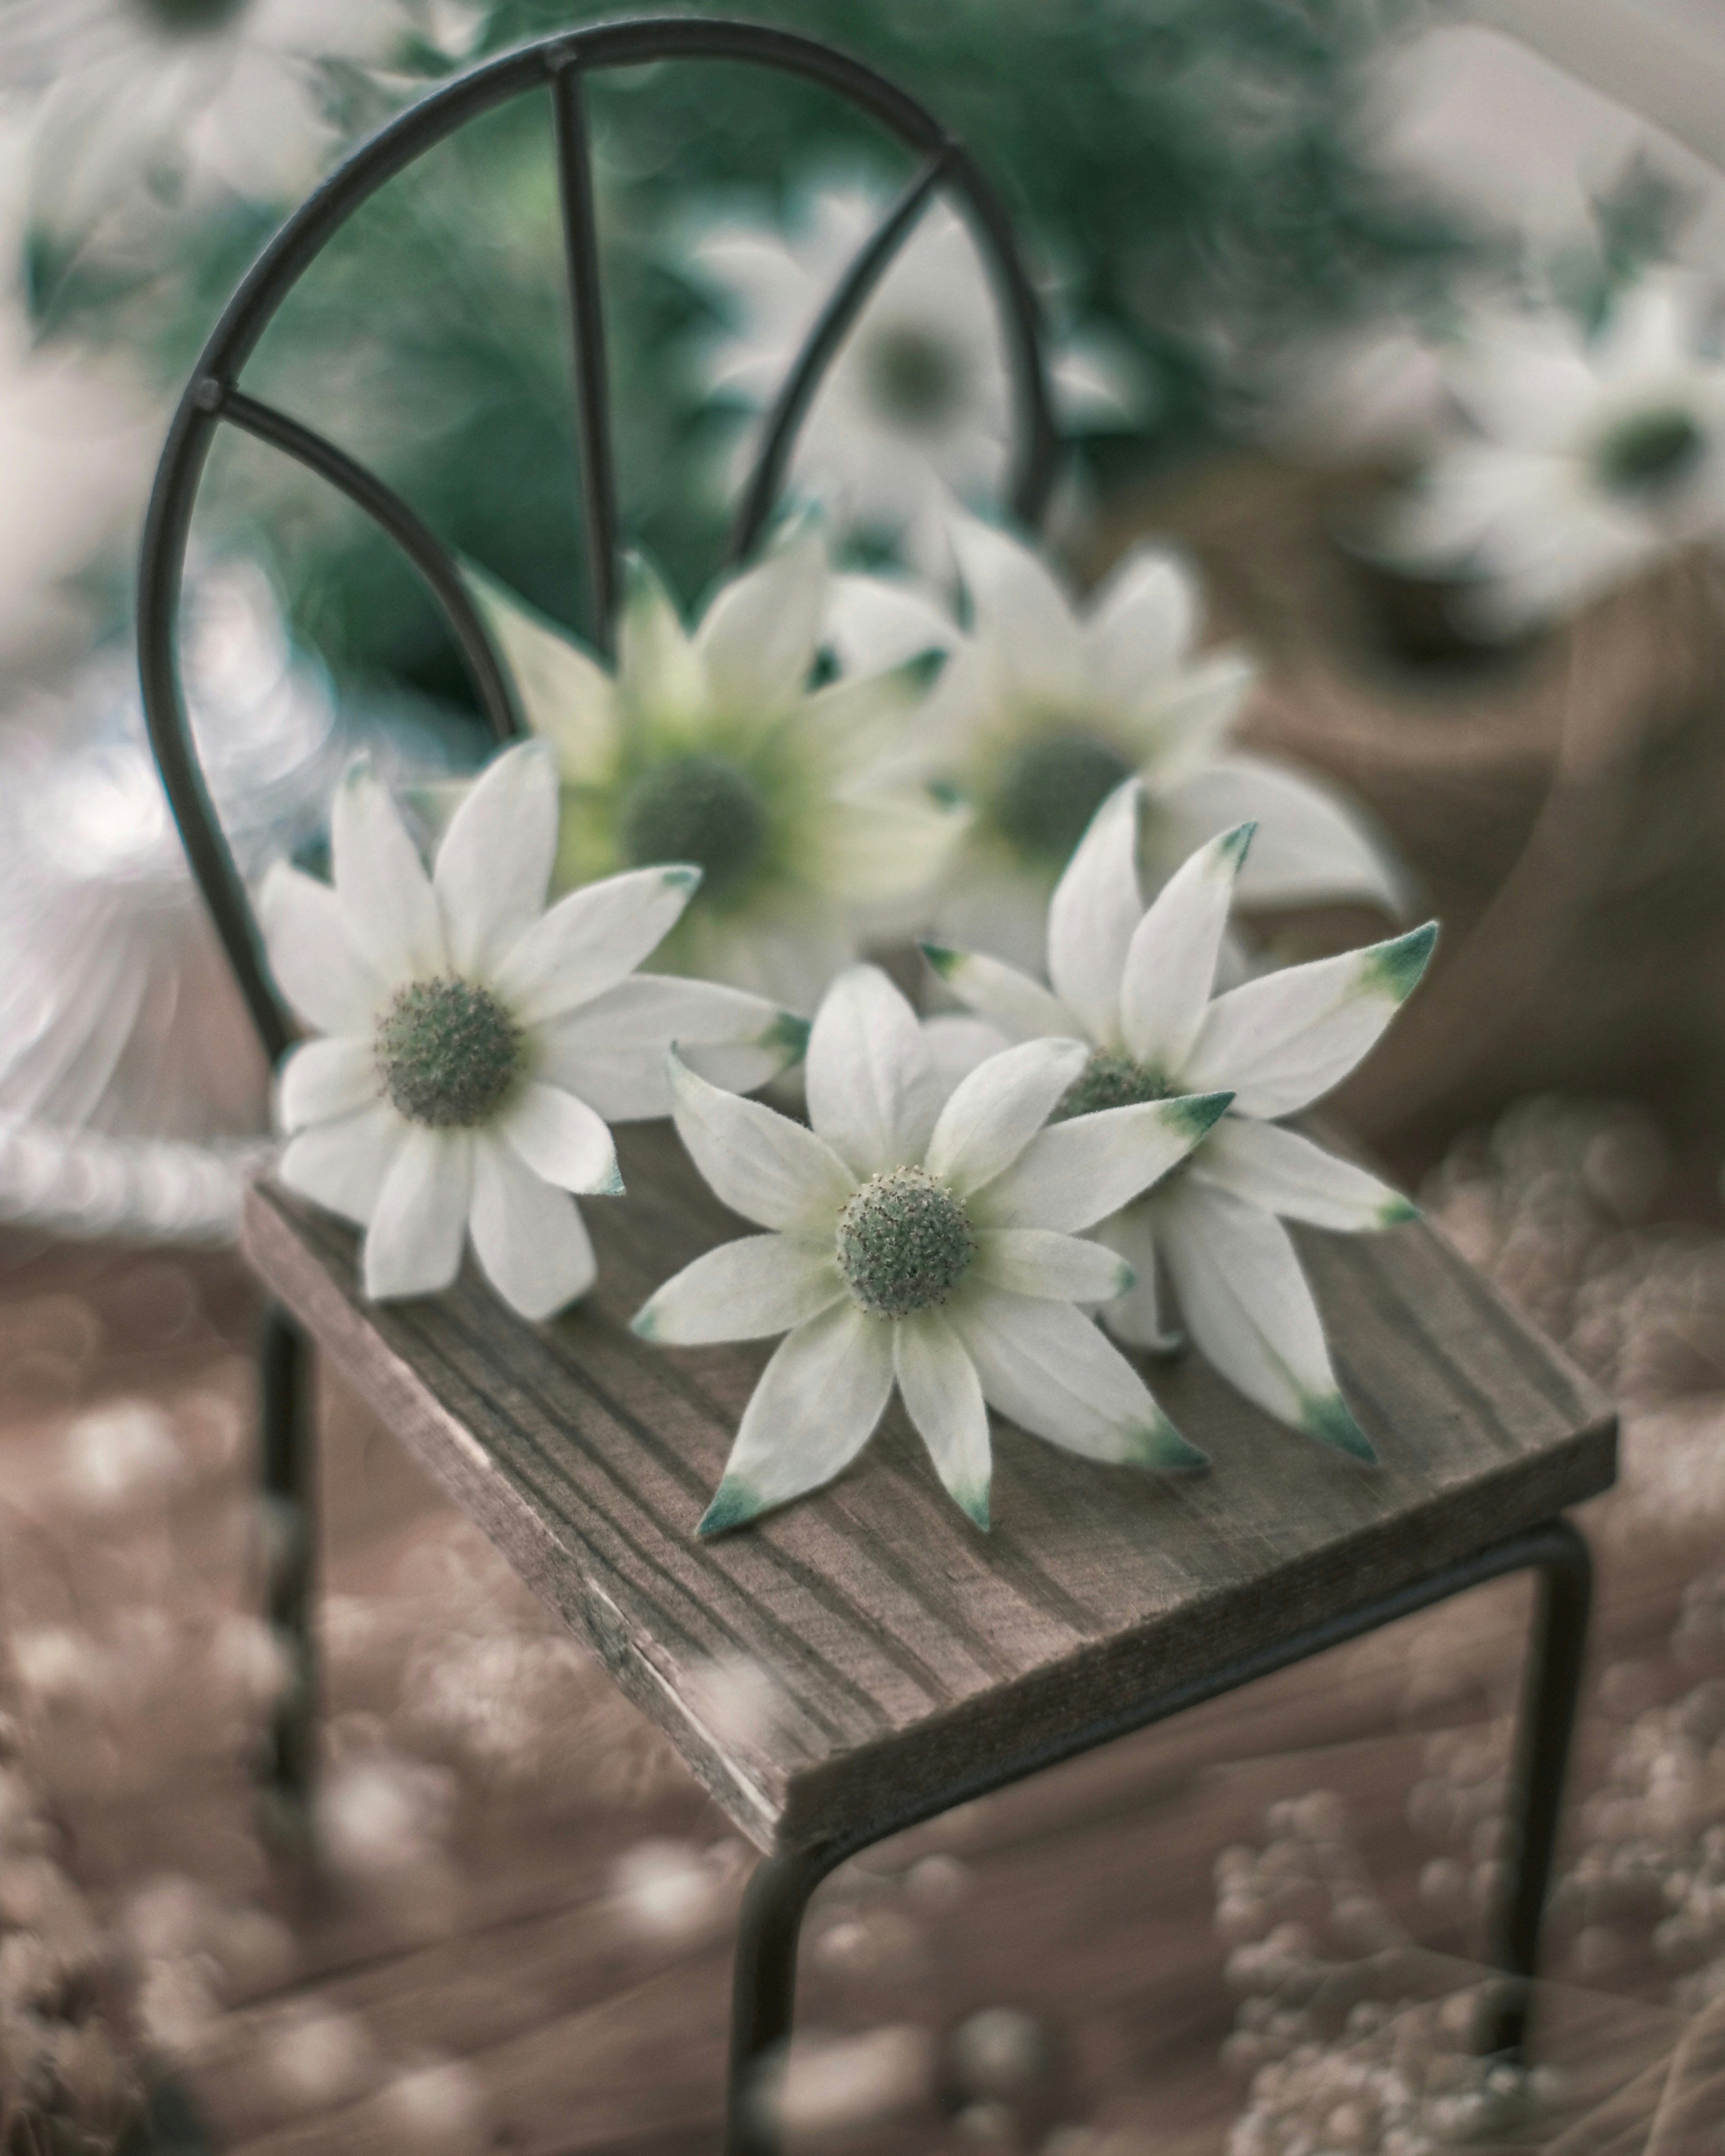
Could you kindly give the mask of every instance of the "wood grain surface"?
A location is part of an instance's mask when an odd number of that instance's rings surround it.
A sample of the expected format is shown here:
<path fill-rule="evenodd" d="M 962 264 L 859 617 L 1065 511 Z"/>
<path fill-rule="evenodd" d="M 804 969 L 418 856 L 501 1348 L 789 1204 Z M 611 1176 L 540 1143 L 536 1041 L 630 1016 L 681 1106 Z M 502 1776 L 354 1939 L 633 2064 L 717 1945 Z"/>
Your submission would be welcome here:
<path fill-rule="evenodd" d="M 853 1820 L 1235 1656 L 1549 1515 L 1607 1486 L 1614 1476 L 1615 1424 L 1606 1401 L 1423 1226 L 1358 1238 L 1307 1234 L 1301 1241 L 1348 1394 L 1384 1460 L 1370 1471 L 1280 1428 L 1235 1395 L 1194 1357 L 1149 1373 L 1164 1406 L 1214 1460 L 1208 1476 L 1176 1480 L 1086 1463 L 997 1422 L 993 1534 L 978 1533 L 945 1496 L 896 1408 L 855 1468 L 826 1491 L 741 1532 L 703 1545 L 693 1534 L 768 1348 L 665 1351 L 636 1340 L 626 1321 L 655 1286 L 739 1226 L 701 1185 L 665 1126 L 620 1133 L 628 1201 L 587 1205 L 602 1267 L 595 1296 L 547 1327 L 518 1321 L 471 1275 L 439 1297 L 372 1307 L 358 1291 L 354 1234 L 267 1183 L 249 1194 L 244 1240 L 249 1260 L 389 1424 L 665 1732 L 732 1818 L 757 1844 L 821 1839 Z"/>

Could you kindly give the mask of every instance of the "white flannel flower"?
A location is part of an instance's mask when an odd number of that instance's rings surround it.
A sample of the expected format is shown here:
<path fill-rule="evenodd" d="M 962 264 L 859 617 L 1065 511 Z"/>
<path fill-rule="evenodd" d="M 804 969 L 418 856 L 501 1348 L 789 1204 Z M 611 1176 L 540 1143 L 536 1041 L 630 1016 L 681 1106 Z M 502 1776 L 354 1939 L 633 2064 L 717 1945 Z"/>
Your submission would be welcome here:
<path fill-rule="evenodd" d="M 53 231 L 80 236 L 110 216 L 132 217 L 189 189 L 194 198 L 213 182 L 251 199 L 283 201 L 308 186 L 339 139 L 322 107 L 318 63 L 333 58 L 360 64 L 386 60 L 415 27 L 409 0 L 10 0 L 0 32 L 0 76 L 11 88 L 41 88 L 33 208 Z"/>
<path fill-rule="evenodd" d="M 617 670 L 608 672 L 566 633 L 470 571 L 532 729 L 555 744 L 563 784 L 557 880 L 567 887 L 624 867 L 685 860 L 703 870 L 702 885 L 660 963 L 758 992 L 809 1014 L 832 975 L 859 951 L 859 909 L 904 900 L 931 882 L 956 834 L 957 819 L 912 783 L 885 783 L 880 767 L 903 738 L 924 685 L 921 670 L 908 665 L 811 687 L 832 582 L 823 540 L 808 529 L 754 567 L 721 584 L 691 635 L 658 578 L 637 562 L 619 624 Z"/>
<path fill-rule="evenodd" d="M 331 823 L 333 889 L 281 863 L 265 878 L 258 904 L 273 976 L 303 1022 L 326 1036 L 290 1050 L 280 1073 L 279 1117 L 289 1137 L 278 1171 L 285 1185 L 364 1228 L 365 1291 L 378 1299 L 436 1292 L 455 1278 L 468 1237 L 498 1294 L 526 1318 L 543 1319 L 587 1290 L 596 1276 L 593 1247 L 570 1193 L 617 1194 L 623 1189 L 608 1124 L 667 1115 L 666 1045 L 675 1037 L 727 1084 L 760 1084 L 800 1052 L 807 1026 L 757 998 L 710 984 L 633 974 L 679 917 L 699 879 L 689 865 L 643 870 L 591 886 L 544 910 L 557 834 L 557 781 L 549 751 L 526 742 L 495 758 L 453 817 L 429 876 L 388 794 L 362 759 L 351 767 L 337 793 Z"/>
<path fill-rule="evenodd" d="M 1317 1309 L 1283 1219 L 1343 1231 L 1380 1229 L 1415 1217 L 1415 1208 L 1385 1183 L 1281 1124 L 1337 1086 L 1370 1050 L 1420 978 L 1437 936 L 1435 922 L 1373 946 L 1271 973 L 1212 997 L 1227 916 L 1253 834 L 1248 824 L 1214 839 L 1187 860 L 1146 911 L 1133 860 L 1142 789 L 1129 783 L 1106 803 L 1054 895 L 1048 922 L 1051 988 L 996 959 L 927 945 L 925 954 L 953 993 L 1010 1040 L 1080 1034 L 1091 1045 L 1089 1063 L 1057 1112 L 1077 1119 L 1129 1102 L 1227 1089 L 1233 1103 L 1179 1169 L 1096 1230 L 1134 1267 L 1135 1285 L 1101 1313 L 1115 1336 L 1137 1348 L 1166 1350 L 1176 1344 L 1158 1275 L 1164 1267 L 1186 1327 L 1205 1358 L 1240 1390 L 1277 1419 L 1369 1460 L 1376 1455 L 1339 1391 Z"/>
<path fill-rule="evenodd" d="M 1145 1102 L 1047 1129 L 1046 1118 L 1085 1067 L 1081 1041 L 1037 1040 L 982 1062 L 945 1100 L 927 1043 L 911 1007 L 879 969 L 860 965 L 841 974 L 822 1004 L 809 1043 L 807 1086 L 811 1128 L 713 1088 L 673 1059 L 674 1116 L 686 1149 L 722 1201 L 771 1232 L 727 1243 L 701 1257 L 655 1293 L 634 1322 L 644 1337 L 679 1346 L 786 1334 L 752 1394 L 701 1533 L 727 1529 L 829 1481 L 856 1457 L 897 1387 L 945 1487 L 978 1525 L 987 1527 L 991 1460 L 987 1406 L 1048 1441 L 1093 1460 L 1165 1469 L 1203 1466 L 1132 1369 L 1078 1307 L 1120 1293 L 1131 1267 L 1077 1232 L 1113 1212 L 1182 1158 L 1227 1106 L 1227 1094 Z"/>
<path fill-rule="evenodd" d="M 1040 965 L 1050 892 L 1104 798 L 1135 773 L 1144 785 L 1143 867 L 1158 885 L 1201 842 L 1245 820 L 1257 820 L 1264 834 L 1240 892 L 1249 905 L 1272 906 L 1358 899 L 1400 912 L 1405 888 L 1396 865 L 1337 796 L 1284 765 L 1230 748 L 1230 737 L 1255 685 L 1255 666 L 1237 648 L 1198 651 L 1202 597 L 1194 577 L 1173 554 L 1148 543 L 1134 547 L 1081 609 L 1032 547 L 979 520 L 953 515 L 948 531 L 972 612 L 968 632 L 920 591 L 883 579 L 842 578 L 834 602 L 834 636 L 852 662 L 888 664 L 933 647 L 948 654 L 918 720 L 912 768 L 968 812 L 965 839 L 952 853 L 932 922 L 943 941 L 992 950 L 1026 965 Z"/>
<path fill-rule="evenodd" d="M 1488 632 L 1510 633 L 1576 608 L 1691 543 L 1725 540 L 1725 358 L 1707 337 L 1698 289 L 1676 272 L 1652 272 L 1624 294 L 1594 336 L 1560 311 L 1499 316 L 1478 324 L 1448 371 L 1448 384 L 1465 420 L 1385 525 L 1382 537 L 1391 555 L 1413 567 L 1468 578 L 1467 613 Z"/>
<path fill-rule="evenodd" d="M 988 273 L 962 217 L 945 201 L 931 201 L 870 294 L 821 383 L 798 437 L 789 473 L 793 485 L 819 502 L 836 529 L 902 544 L 908 557 L 932 569 L 943 562 L 942 526 L 949 494 L 968 500 L 997 497 L 1007 475 L 1016 406 L 998 303 Z M 865 184 L 819 186 L 805 194 L 788 230 L 733 216 L 691 241 L 685 264 L 711 290 L 729 326 L 711 340 L 701 358 L 707 389 L 757 411 L 769 410 L 824 308 L 888 212 L 889 198 Z M 1137 414 L 1139 389 L 1121 358 L 1091 341 L 1069 343 L 1051 357 L 1052 388 L 1064 422 L 1070 430 L 1130 427 Z"/>

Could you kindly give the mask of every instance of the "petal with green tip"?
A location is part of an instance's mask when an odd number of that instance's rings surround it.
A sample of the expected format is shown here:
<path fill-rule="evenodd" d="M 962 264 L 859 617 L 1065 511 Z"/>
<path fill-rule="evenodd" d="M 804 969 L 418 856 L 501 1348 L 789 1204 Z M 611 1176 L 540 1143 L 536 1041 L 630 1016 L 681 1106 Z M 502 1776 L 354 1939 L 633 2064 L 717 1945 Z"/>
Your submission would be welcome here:
<path fill-rule="evenodd" d="M 793 1062 L 807 1037 L 808 1024 L 762 997 L 715 983 L 654 973 L 632 976 L 540 1030 L 537 1045 L 540 1076 L 578 1095 L 612 1124 L 657 1119 L 672 1111 L 665 1051 L 675 1042 L 685 1062 L 711 1082 L 733 1092 L 750 1092 Z"/>
<path fill-rule="evenodd" d="M 999 960 L 926 942 L 920 947 L 926 959 L 943 983 L 969 1009 L 996 1024 L 1010 1040 L 1021 1041 L 1043 1037 L 1071 1037 L 1086 1033 L 1077 1018 L 1055 994 L 1019 969 Z"/>
<path fill-rule="evenodd" d="M 1375 1466 L 1378 1462 L 1378 1455 L 1338 1391 L 1326 1396 L 1312 1396 L 1303 1404 L 1299 1426 L 1315 1440 Z"/>
<path fill-rule="evenodd" d="M 1246 823 L 1213 840 L 1182 865 L 1138 921 L 1127 948 L 1119 992 L 1122 1038 L 1130 1055 L 1146 1066 L 1168 1071 L 1181 1070 L 1200 1033 L 1215 983 L 1217 964 L 1239 868 L 1245 858 L 1255 826 Z"/>
<path fill-rule="evenodd" d="M 979 1527 L 988 1529 L 991 1450 L 986 1406 L 975 1368 L 947 1317 L 938 1309 L 899 1322 L 893 1328 L 896 1378 L 908 1414 L 924 1441 L 932 1463 L 947 1491 Z"/>
<path fill-rule="evenodd" d="M 1418 1209 L 1387 1183 L 1360 1166 L 1330 1153 L 1296 1132 L 1233 1115 L 1221 1119 L 1193 1165 L 1193 1173 L 1276 1215 L 1342 1232 L 1373 1230 L 1418 1217 Z"/>
<path fill-rule="evenodd" d="M 1095 1111 L 1048 1127 L 1036 1134 L 1009 1168 L 977 1193 L 970 1205 L 978 1226 L 1042 1228 L 1076 1234 L 1122 1208 L 1186 1157 L 1228 1108 L 1230 1095 L 1218 1093 L 1206 1096 L 1185 1096 Z"/>
<path fill-rule="evenodd" d="M 746 1524 L 769 1507 L 742 1478 L 726 1474 L 698 1525 L 696 1532 L 702 1537 L 710 1537 Z"/>

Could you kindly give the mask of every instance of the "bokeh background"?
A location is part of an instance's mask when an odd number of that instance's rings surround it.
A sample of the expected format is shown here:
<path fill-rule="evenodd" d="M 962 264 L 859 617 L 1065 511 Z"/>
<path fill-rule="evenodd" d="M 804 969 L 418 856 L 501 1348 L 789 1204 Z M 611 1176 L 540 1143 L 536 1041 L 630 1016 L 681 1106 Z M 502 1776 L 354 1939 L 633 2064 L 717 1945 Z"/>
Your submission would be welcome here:
<path fill-rule="evenodd" d="M 1475 1598 L 872 1854 L 819 1902 L 789 2105 L 797 2149 L 1034 2148 L 1051 2156 L 1425 2156 L 1458 2140 L 1603 2156 L 1702 2156 L 1725 2111 L 1725 651 L 1724 514 L 1669 531 L 1615 573 L 1489 634 L 1468 620 L 1466 565 L 1412 559 L 1384 534 L 1457 429 L 1453 362 L 1485 319 L 1598 334 L 1651 282 L 1695 300 L 1697 377 L 1717 368 L 1725 237 L 1725 23 L 1707 0 L 1509 0 L 1487 12 L 1374 0 L 778 0 L 750 12 L 841 43 L 906 83 L 966 138 L 1010 203 L 1049 310 L 1069 457 L 1052 541 L 1081 583 L 1147 533 L 1178 543 L 1204 578 L 1212 636 L 1247 644 L 1260 672 L 1241 739 L 1324 777 L 1384 835 L 1445 932 L 1431 982 L 1341 1106 L 1471 1259 L 1617 1394 L 1628 1415 L 1624 1484 L 1592 1510 L 1607 1589 L 1558 1910 L 1543 2075 L 1494 2089 L 1466 2061 L 1477 1917 L 1495 1881 L 1514 1590 Z M 259 1838 L 246 1774 L 290 1665 L 255 1609 L 270 1529 L 252 1499 L 252 1296 L 230 1249 L 240 1178 L 268 1151 L 267 1079 L 188 880 L 144 742 L 131 657 L 130 588 L 148 480 L 172 405 L 227 292 L 283 215 L 352 142 L 454 69 L 592 13 L 561 0 L 4 0 L 0 16 L 0 2148 L 696 2152 L 715 2133 L 728 1932 L 747 1855 L 662 1746 L 347 1397 L 327 1392 L 327 1880 L 297 1888 Z M 579 633 L 586 606 L 557 199 L 547 110 L 528 100 L 462 132 L 370 203 L 293 295 L 247 378 L 378 470 L 454 548 Z M 814 90 L 738 70 L 655 68 L 593 91 L 624 524 L 691 601 L 716 571 L 732 489 L 785 331 L 903 172 L 866 125 Z M 472 769 L 487 742 L 452 647 L 413 576 L 348 506 L 262 447 L 231 435 L 213 459 L 196 531 L 182 646 L 198 739 L 242 866 L 319 860 L 334 773 L 362 745 L 407 788 Z M 936 304 L 868 423 L 942 453 L 940 352 L 963 324 Z M 835 486 L 825 507 L 850 560 L 938 576 L 926 523 Z M 1260 923 L 1270 956 L 1308 955 L 1383 927 L 1335 906 Z"/>

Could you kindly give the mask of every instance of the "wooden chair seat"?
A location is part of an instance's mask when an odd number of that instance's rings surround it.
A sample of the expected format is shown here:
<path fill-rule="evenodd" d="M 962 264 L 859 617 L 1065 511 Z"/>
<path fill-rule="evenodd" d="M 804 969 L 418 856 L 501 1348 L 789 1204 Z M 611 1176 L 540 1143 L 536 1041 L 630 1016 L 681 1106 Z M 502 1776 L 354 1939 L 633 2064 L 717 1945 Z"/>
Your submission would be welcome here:
<path fill-rule="evenodd" d="M 703 1543 L 693 1533 L 769 1347 L 656 1349 L 633 1336 L 628 1321 L 653 1288 L 698 1253 L 745 1228 L 707 1192 L 666 1125 L 619 1133 L 628 1201 L 586 1205 L 602 1267 L 596 1295 L 552 1325 L 526 1325 L 470 1276 L 436 1298 L 370 1306 L 358 1292 L 355 1234 L 265 1181 L 249 1194 L 244 1245 L 254 1268 L 373 1407 L 662 1729 L 739 1828 L 762 1849 L 818 1844 L 995 1774 L 1001 1760 L 1046 1747 L 1164 1683 L 1170 1689 L 1271 1649 L 1327 1612 L 1391 1594 L 1604 1489 L 1614 1477 L 1615 1425 L 1608 1402 L 1423 1224 L 1373 1236 L 1301 1236 L 1345 1388 L 1384 1462 L 1371 1471 L 1276 1425 L 1190 1356 L 1150 1373 L 1168 1411 L 1214 1460 L 1209 1475 L 1178 1480 L 1094 1466 L 997 1422 L 993 1533 L 978 1534 L 946 1496 L 898 1408 L 855 1468 L 829 1489 L 742 1532 Z"/>

